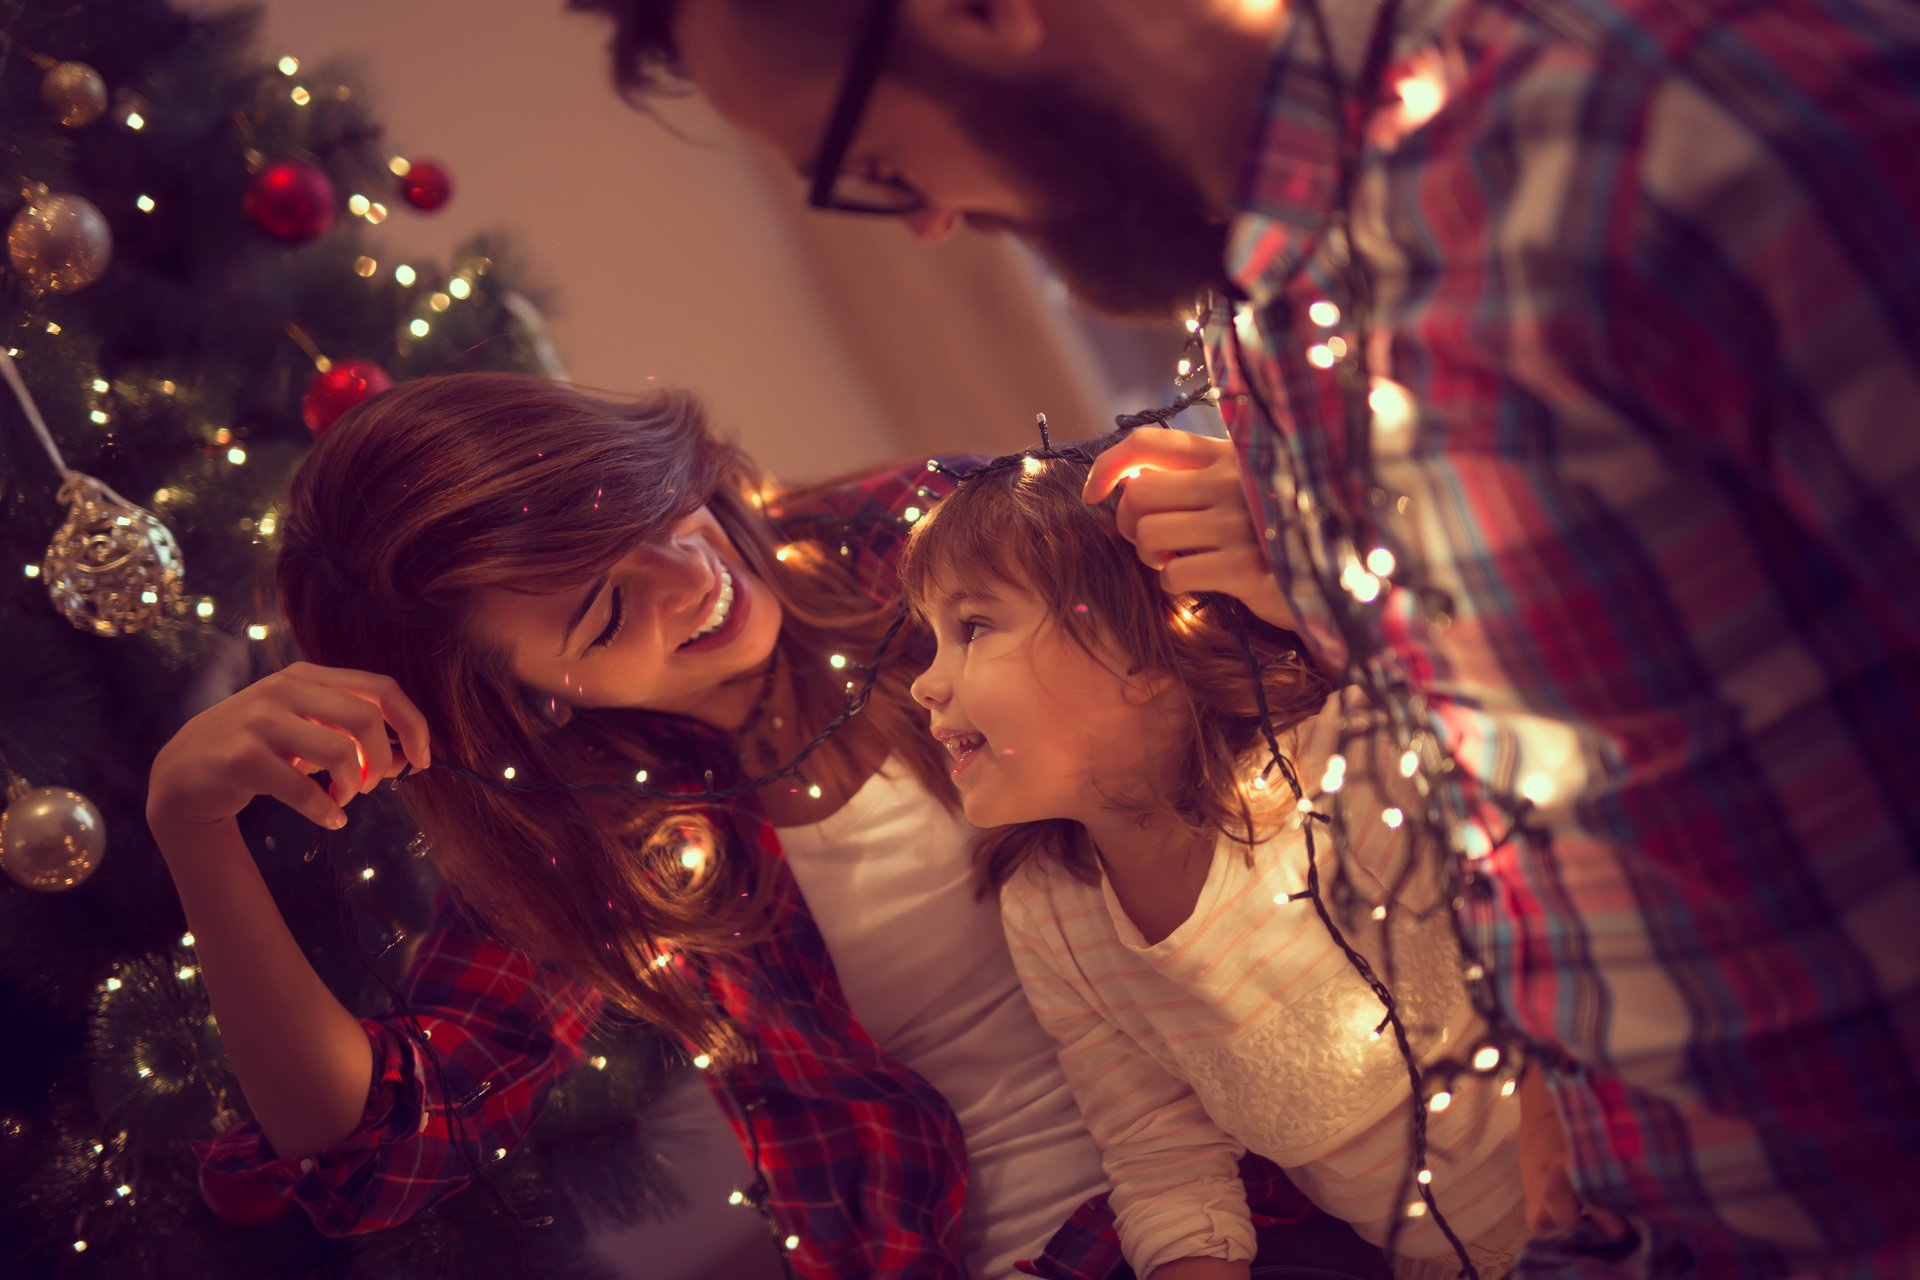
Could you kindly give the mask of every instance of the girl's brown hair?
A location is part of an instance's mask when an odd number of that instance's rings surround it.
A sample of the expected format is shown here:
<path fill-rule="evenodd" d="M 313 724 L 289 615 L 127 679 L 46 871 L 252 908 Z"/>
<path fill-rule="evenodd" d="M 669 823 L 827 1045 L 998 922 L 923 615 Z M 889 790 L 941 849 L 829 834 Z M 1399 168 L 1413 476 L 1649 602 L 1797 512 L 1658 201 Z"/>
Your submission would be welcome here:
<path fill-rule="evenodd" d="M 1252 668 L 1244 644 L 1251 643 L 1274 731 L 1282 735 L 1321 708 L 1328 687 L 1303 657 L 1298 637 L 1249 618 L 1223 600 L 1169 595 L 1117 528 L 1118 493 L 1096 506 L 1081 499 L 1092 457 L 1124 437 L 1117 433 L 1063 454 L 999 463 L 965 480 L 914 528 L 901 573 L 908 602 L 923 617 L 934 594 L 999 586 L 1034 592 L 1045 604 L 1052 622 L 1097 660 L 1122 659 L 1129 674 L 1150 670 L 1174 675 L 1187 698 L 1170 752 L 1171 776 L 1148 798 L 1115 798 L 1115 808 L 1166 819 L 1202 839 L 1224 833 L 1249 850 L 1266 835 L 1245 787 L 1249 761 L 1267 754 Z M 1028 859 L 1048 855 L 1084 881 L 1098 880 L 1098 858 L 1082 825 L 1067 819 L 1052 819 L 989 830 L 978 841 L 985 883 L 996 890 Z"/>
<path fill-rule="evenodd" d="M 508 653 L 464 624 L 474 591 L 487 586 L 546 592 L 586 581 L 703 503 L 784 609 L 779 656 L 793 674 L 802 722 L 821 727 L 844 707 L 844 689 L 825 661 L 829 652 L 872 653 L 894 610 L 875 603 L 834 555 L 778 554 L 779 531 L 762 510 L 769 492 L 744 452 L 710 434 L 697 402 L 675 391 L 623 403 L 525 374 L 465 373 L 405 383 L 337 420 L 295 475 L 276 570 L 279 599 L 303 654 L 313 662 L 389 674 L 419 707 L 431 728 L 434 757 L 492 777 L 509 761 L 522 781 L 631 784 L 641 768 L 653 783 L 703 785 L 692 763 L 721 736 L 694 721 L 632 709 L 580 709 L 560 728 L 540 713 L 545 704 L 510 675 Z M 407 779 L 398 791 L 459 903 L 512 947 L 561 965 L 623 1008 L 717 1058 L 739 1051 L 735 1038 L 664 956 L 735 952 L 762 924 L 766 877 L 755 874 L 755 850 L 735 847 L 723 818 L 702 806 L 626 793 L 507 792 L 434 768 Z M 945 763 L 907 693 L 911 662 L 884 663 L 869 704 L 834 743 L 868 762 L 897 753 L 936 796 L 951 797 Z M 716 850 L 696 872 L 680 861 L 690 841 Z"/>

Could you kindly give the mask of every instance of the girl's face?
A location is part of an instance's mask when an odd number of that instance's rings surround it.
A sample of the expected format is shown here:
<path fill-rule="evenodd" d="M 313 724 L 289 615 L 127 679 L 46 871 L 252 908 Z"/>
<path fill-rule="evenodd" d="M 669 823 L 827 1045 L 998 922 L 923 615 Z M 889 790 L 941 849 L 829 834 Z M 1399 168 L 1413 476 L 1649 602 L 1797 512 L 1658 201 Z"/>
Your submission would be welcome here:
<path fill-rule="evenodd" d="M 955 592 L 936 582 L 928 600 L 928 616 L 937 640 L 936 658 L 911 686 L 913 698 L 930 712 L 932 731 L 954 758 L 953 774 L 968 819 L 982 828 L 1062 817 L 1084 822 L 1098 815 L 1107 798 L 1138 791 L 1158 736 L 1152 680 L 1120 674 L 1127 666 L 1117 655 L 1096 658 L 1068 635 L 1033 592 L 1009 585 Z"/>
<path fill-rule="evenodd" d="M 737 550 L 704 505 L 629 553 L 593 582 L 537 594 L 491 586 L 478 592 L 470 621 L 480 634 L 509 648 L 512 673 L 527 686 L 561 706 L 634 708 L 690 715 L 724 728 L 739 722 L 760 692 L 758 681 L 735 682 L 769 660 L 781 629 L 783 611 L 773 593 L 746 570 Z"/>

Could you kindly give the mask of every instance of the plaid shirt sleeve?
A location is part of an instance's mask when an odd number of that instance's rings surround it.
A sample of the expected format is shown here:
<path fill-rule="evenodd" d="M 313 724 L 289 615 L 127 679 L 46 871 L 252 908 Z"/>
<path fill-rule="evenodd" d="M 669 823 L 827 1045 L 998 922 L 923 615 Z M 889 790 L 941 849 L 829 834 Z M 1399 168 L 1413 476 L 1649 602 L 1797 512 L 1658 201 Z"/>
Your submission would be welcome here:
<path fill-rule="evenodd" d="M 1527 1274 L 1904 1275 L 1920 1267 L 1920 965 L 1910 932 L 1920 905 L 1920 792 L 1906 775 L 1920 713 L 1920 307 L 1920 12 L 1907 5 L 1791 0 L 1776 5 L 1411 2 L 1386 83 L 1403 89 L 1366 118 L 1353 236 L 1372 288 L 1370 434 L 1384 507 L 1393 583 L 1371 611 L 1387 665 L 1424 704 L 1459 762 L 1465 804 L 1532 802 L 1536 836 L 1492 847 L 1470 823 L 1461 837 L 1480 874 L 1464 906 L 1509 1016 L 1576 1066 L 1553 1080 L 1583 1200 L 1627 1214 L 1640 1234 L 1637 1253 L 1602 1260 L 1578 1237 L 1536 1242 Z M 1352 659 L 1334 623 L 1362 556 L 1323 536 L 1328 516 L 1373 507 L 1341 417 L 1336 368 L 1354 349 L 1328 216 L 1335 121 L 1314 57 L 1297 29 L 1277 54 L 1229 261 L 1249 301 L 1212 336 L 1216 373 L 1277 570 L 1323 658 Z"/>
<path fill-rule="evenodd" d="M 424 936 L 401 988 L 414 1022 L 397 1015 L 362 1021 L 373 1045 L 373 1076 L 360 1124 L 341 1144 L 308 1158 L 279 1158 L 256 1122 L 247 1121 L 194 1148 L 209 1169 L 269 1181 L 309 1214 L 319 1231 L 336 1236 L 379 1230 L 406 1221 L 470 1181 L 476 1167 L 515 1145 L 533 1122 L 548 1092 L 580 1063 L 582 1042 L 601 1007 L 598 993 L 460 924 L 443 901 L 435 926 Z"/>

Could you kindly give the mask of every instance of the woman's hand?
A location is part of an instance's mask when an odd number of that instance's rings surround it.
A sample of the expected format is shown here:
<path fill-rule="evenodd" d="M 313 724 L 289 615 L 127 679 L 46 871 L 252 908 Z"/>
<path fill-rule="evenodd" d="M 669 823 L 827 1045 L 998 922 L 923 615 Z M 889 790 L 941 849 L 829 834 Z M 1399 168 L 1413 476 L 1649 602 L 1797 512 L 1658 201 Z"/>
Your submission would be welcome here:
<path fill-rule="evenodd" d="M 1582 1205 L 1572 1185 L 1569 1172 L 1570 1152 L 1567 1133 L 1538 1069 L 1529 1069 L 1522 1079 L 1519 1091 L 1521 1108 L 1517 1152 L 1529 1228 L 1536 1235 L 1575 1228 L 1588 1216 L 1614 1236 L 1625 1234 L 1626 1224 L 1610 1212 Z"/>
<path fill-rule="evenodd" d="M 1178 430 L 1142 428 L 1097 457 L 1083 492 L 1088 503 L 1102 502 L 1122 481 L 1126 487 L 1116 510 L 1120 531 L 1134 544 L 1141 561 L 1160 572 L 1162 588 L 1169 593 L 1220 592 L 1237 598 L 1262 620 L 1279 627 L 1292 629 L 1296 622 L 1270 570 L 1245 499 L 1237 459 L 1229 442 Z"/>
<path fill-rule="evenodd" d="M 321 826 L 336 829 L 346 824 L 345 804 L 377 782 L 398 774 L 409 763 L 424 770 L 431 761 L 426 720 L 391 678 L 360 671 L 323 667 L 301 662 L 271 674 L 189 720 L 159 752 L 151 769 L 147 809 L 149 825 L 177 830 L 218 823 L 233 817 L 258 794 L 274 797 Z M 386 731 L 391 724 L 405 756 L 395 757 Z M 308 776 L 322 770 L 329 772 L 330 786 L 323 790 Z"/>

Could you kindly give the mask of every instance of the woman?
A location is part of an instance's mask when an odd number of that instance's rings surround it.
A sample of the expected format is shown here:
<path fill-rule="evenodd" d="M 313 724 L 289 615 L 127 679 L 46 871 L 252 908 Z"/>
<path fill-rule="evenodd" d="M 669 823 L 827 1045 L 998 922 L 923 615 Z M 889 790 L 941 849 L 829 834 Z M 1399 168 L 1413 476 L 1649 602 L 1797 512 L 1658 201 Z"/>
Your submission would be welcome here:
<path fill-rule="evenodd" d="M 622 405 L 527 376 L 470 373 L 403 385 L 337 421 L 301 468 L 283 521 L 278 583 L 290 626 L 308 658 L 189 721 L 154 763 L 148 816 L 184 901 L 218 1024 L 257 1121 L 221 1136 L 204 1154 L 224 1172 L 266 1171 L 330 1233 L 370 1230 L 407 1218 L 470 1177 L 470 1156 L 513 1145 L 607 1001 L 672 1033 L 696 1056 L 768 1187 L 767 1204 L 803 1276 L 1006 1274 L 1047 1247 L 1049 1275 L 1104 1276 L 1117 1265 L 1098 1162 L 1045 1035 L 1024 1005 L 992 904 L 978 900 L 943 756 L 921 731 L 909 695 L 911 633 L 877 661 L 870 702 L 789 776 L 722 802 L 688 795 L 729 790 L 793 757 L 839 714 L 895 618 L 893 562 L 914 514 L 941 494 L 941 478 L 920 468 L 782 496 L 770 506 L 746 457 L 709 435 L 693 402 L 675 394 Z M 410 1010 L 358 1021 L 326 992 L 276 914 L 232 820 L 253 795 L 273 795 L 325 826 L 342 826 L 354 795 L 411 767 L 399 789 L 456 901 L 422 944 L 406 983 Z M 1280 1220 L 1308 1212 L 1282 1177 L 1250 1173 Z"/>

